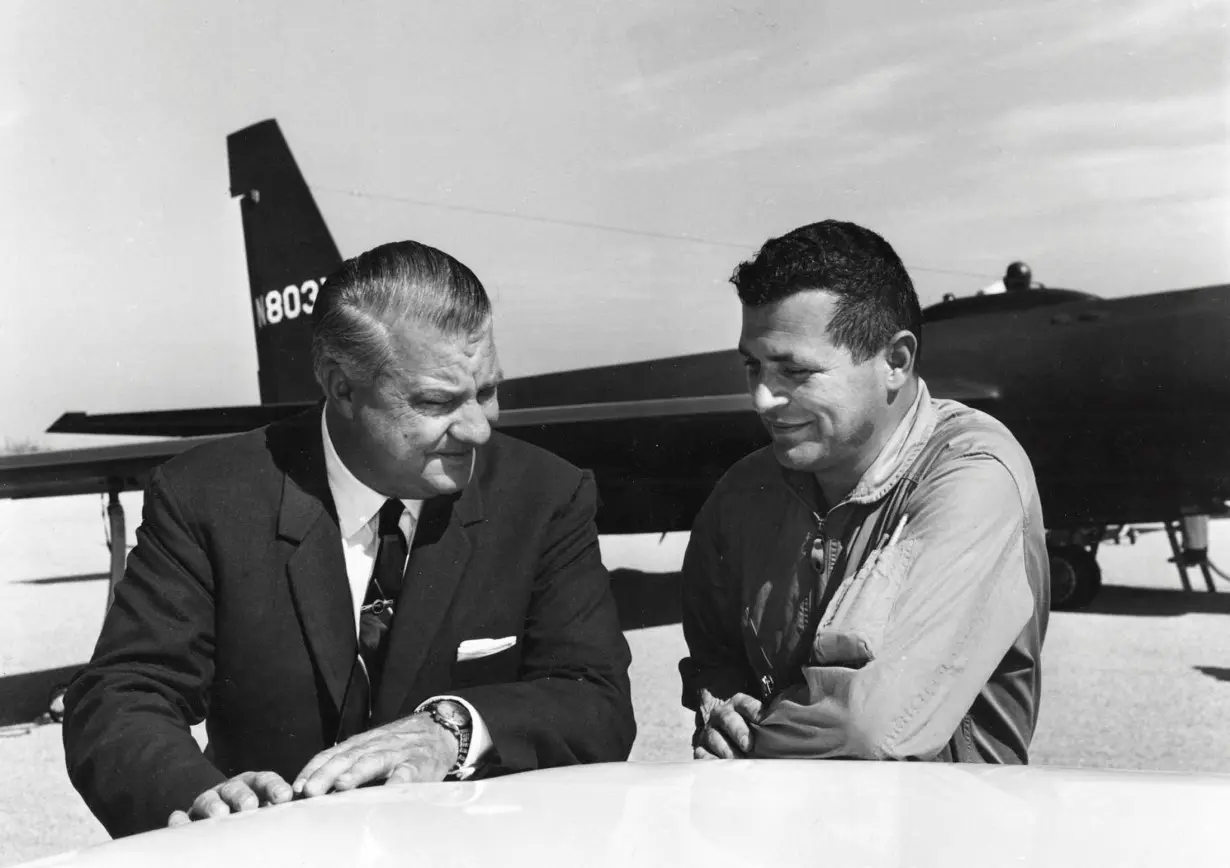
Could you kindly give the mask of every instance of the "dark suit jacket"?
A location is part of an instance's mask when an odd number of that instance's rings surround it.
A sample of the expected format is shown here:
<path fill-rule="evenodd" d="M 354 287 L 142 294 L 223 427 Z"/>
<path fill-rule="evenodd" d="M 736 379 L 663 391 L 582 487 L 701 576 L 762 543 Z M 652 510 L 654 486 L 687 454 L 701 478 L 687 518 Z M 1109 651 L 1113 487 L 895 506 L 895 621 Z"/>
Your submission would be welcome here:
<path fill-rule="evenodd" d="M 174 809 L 187 809 L 201 792 L 244 770 L 274 770 L 290 782 L 314 754 L 333 744 L 346 682 L 356 653 L 353 611 L 336 516 L 326 478 L 318 409 L 275 425 L 193 449 L 158 468 L 146 491 L 142 524 L 92 659 L 70 683 L 63 732 L 69 778 L 113 837 L 161 827 Z M 404 717 L 431 694 L 452 693 L 471 701 L 490 730 L 497 756 L 485 775 L 551 766 L 627 759 L 635 733 L 627 671 L 630 659 L 598 548 L 595 524 L 596 488 L 591 475 L 540 449 L 496 433 L 479 453 L 473 478 L 459 497 L 431 499 L 424 505 L 389 642 L 386 673 L 373 705 L 373 726 Z M 455 662 L 461 640 L 517 636 L 514 648 L 477 661 Z M 203 756 L 188 729 L 205 718 L 210 745 Z"/>

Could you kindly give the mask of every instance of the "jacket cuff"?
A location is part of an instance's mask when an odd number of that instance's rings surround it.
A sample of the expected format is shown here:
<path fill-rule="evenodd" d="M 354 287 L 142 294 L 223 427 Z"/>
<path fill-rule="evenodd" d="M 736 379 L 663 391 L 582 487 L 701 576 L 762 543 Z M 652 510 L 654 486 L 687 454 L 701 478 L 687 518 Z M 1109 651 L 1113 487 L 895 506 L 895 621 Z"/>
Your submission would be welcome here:
<path fill-rule="evenodd" d="M 678 663 L 682 684 L 681 705 L 699 713 L 699 694 L 703 688 L 719 699 L 727 699 L 737 693 L 745 693 L 758 697 L 758 693 L 746 669 L 733 667 L 699 667 L 689 658 L 685 658 Z"/>

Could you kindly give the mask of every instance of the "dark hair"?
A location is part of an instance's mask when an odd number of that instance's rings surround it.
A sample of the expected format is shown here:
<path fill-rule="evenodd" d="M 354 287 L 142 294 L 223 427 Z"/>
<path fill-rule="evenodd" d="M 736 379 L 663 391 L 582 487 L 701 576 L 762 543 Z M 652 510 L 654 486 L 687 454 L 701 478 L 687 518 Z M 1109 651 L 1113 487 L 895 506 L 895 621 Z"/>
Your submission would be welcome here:
<path fill-rule="evenodd" d="M 911 280 L 900 258 L 886 241 L 876 233 L 852 223 L 828 220 L 801 227 L 765 243 L 754 258 L 737 266 L 731 278 L 743 305 L 756 307 L 777 302 L 801 291 L 812 289 L 826 290 L 837 296 L 835 311 L 828 330 L 832 341 L 849 350 L 860 363 L 886 347 L 896 332 L 909 329 L 917 338 L 916 360 L 922 350 L 922 321 L 920 305 Z"/>
<path fill-rule="evenodd" d="M 322 285 L 313 312 L 313 368 L 322 386 L 326 364 L 330 359 L 340 365 L 348 377 L 360 382 L 371 383 L 392 359 L 388 327 L 411 317 L 449 333 L 474 333 L 491 319 L 491 303 L 480 281 L 468 267 L 441 250 L 413 241 L 402 241 L 379 246 L 344 262 Z"/>

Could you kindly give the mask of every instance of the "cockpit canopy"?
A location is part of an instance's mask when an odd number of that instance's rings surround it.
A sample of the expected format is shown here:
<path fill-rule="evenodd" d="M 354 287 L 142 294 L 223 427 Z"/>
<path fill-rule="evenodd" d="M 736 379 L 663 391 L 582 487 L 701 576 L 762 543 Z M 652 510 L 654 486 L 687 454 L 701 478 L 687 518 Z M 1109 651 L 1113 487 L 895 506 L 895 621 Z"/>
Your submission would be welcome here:
<path fill-rule="evenodd" d="M 1067 289 L 1041 287 L 1019 291 L 969 296 L 943 301 L 922 309 L 923 323 L 985 314 L 1020 311 L 1078 301 L 1100 300 L 1099 296 L 1086 292 Z"/>
<path fill-rule="evenodd" d="M 1031 268 L 1025 262 L 1015 261 L 1008 265 L 1002 278 L 997 282 L 998 288 L 989 287 L 973 296 L 958 298 L 950 293 L 945 295 L 942 302 L 922 309 L 923 323 L 996 313 L 1014 312 L 1078 301 L 1100 300 L 1098 296 L 1085 292 L 1067 289 L 1049 288 L 1033 281 Z"/>

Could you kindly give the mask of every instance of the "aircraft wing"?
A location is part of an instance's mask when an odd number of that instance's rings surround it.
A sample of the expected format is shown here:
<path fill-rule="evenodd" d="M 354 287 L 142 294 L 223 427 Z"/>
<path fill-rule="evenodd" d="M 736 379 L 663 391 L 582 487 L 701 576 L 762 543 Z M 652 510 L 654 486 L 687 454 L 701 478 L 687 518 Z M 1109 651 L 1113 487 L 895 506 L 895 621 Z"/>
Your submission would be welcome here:
<path fill-rule="evenodd" d="M 714 416 L 752 411 L 750 395 L 744 394 L 714 395 L 658 399 L 598 402 L 553 406 L 515 408 L 501 412 L 497 427 L 517 430 L 530 427 L 585 422 L 679 417 Z"/>
<path fill-rule="evenodd" d="M 745 454 L 769 441 L 746 393 L 673 398 L 579 403 L 502 410 L 497 428 L 507 434 L 539 446 L 596 475 L 601 502 L 596 521 L 600 534 L 649 533 L 689 530 L 697 512 L 720 476 Z"/>
<path fill-rule="evenodd" d="M 597 522 L 601 533 L 642 533 L 687 530 L 713 485 L 731 465 L 769 440 L 745 391 L 625 400 L 575 401 L 582 394 L 619 394 L 617 390 L 589 388 L 596 372 L 586 371 L 551 375 L 552 383 L 537 382 L 538 390 L 515 390 L 495 426 L 502 432 L 547 449 L 579 467 L 594 470 L 603 502 Z M 219 435 L 257 428 L 312 406 L 304 402 L 269 405 L 103 415 L 65 414 L 49 430 L 60 433 L 117 433 L 155 435 Z M 69 453 L 73 462 L 65 467 L 46 466 L 37 483 L 52 490 L 107 491 L 108 479 L 122 478 L 106 468 L 94 473 L 90 455 L 112 454 L 106 449 Z M 927 380 L 933 395 L 984 407 L 1002 397 L 998 387 L 959 378 Z M 141 459 L 149 466 L 181 450 L 166 443 Z M 549 397 L 565 400 L 547 405 L 524 405 L 521 400 Z M 59 480 L 70 474 L 87 479 L 75 486 Z M 13 460 L 51 461 L 51 457 L 35 455 Z M 0 463 L 0 492 L 4 484 L 6 464 Z M 625 375 L 611 381 L 617 385 L 631 379 Z M 123 452 L 115 452 L 116 461 L 126 460 Z M 719 388 L 729 384 L 711 379 Z"/>
<path fill-rule="evenodd" d="M 316 402 L 290 402 L 284 403 L 222 407 L 131 412 L 110 414 L 64 413 L 46 430 L 50 433 L 125 435 L 129 436 L 184 437 L 238 433 L 267 425 L 311 407 Z"/>
<path fill-rule="evenodd" d="M 174 455 L 215 438 L 206 436 L 110 446 L 25 454 L 0 457 L 0 497 L 6 499 L 116 492 L 143 488 L 150 471 L 156 466 Z"/>
<path fill-rule="evenodd" d="M 686 529 L 708 490 L 724 470 L 768 437 L 751 409 L 750 396 L 744 392 L 685 397 L 603 401 L 511 407 L 502 411 L 496 427 L 503 432 L 549 450 L 580 467 L 595 470 L 605 506 L 598 523 L 603 533 L 657 532 Z M 179 452 L 215 436 L 249 430 L 308 408 L 311 404 L 290 404 L 94 415 L 66 413 L 48 430 L 58 433 L 202 435 L 154 442 L 0 458 L 0 498 L 138 489 L 153 466 Z"/>
<path fill-rule="evenodd" d="M 974 406 L 1000 401 L 1003 396 L 1000 387 L 987 383 L 952 377 L 934 377 L 923 375 L 932 398 L 954 400 Z"/>
<path fill-rule="evenodd" d="M 274 404 L 106 414 L 64 413 L 47 429 L 48 433 L 178 437 L 238 433 L 273 423 L 309 408 L 316 402 Z M 499 428 L 516 428 L 573 422 L 697 415 L 752 409 L 747 394 L 734 394 L 661 399 L 592 402 L 554 406 L 515 407 L 501 413 Z"/>

